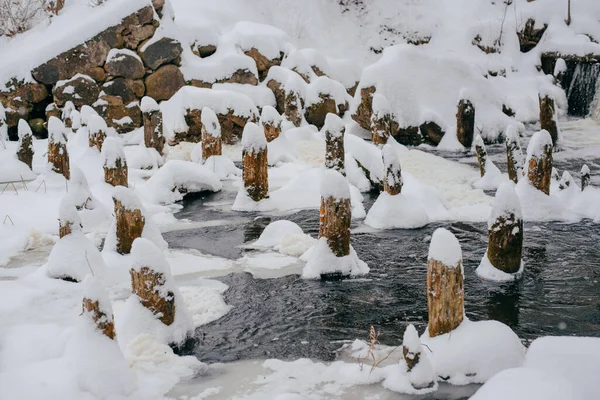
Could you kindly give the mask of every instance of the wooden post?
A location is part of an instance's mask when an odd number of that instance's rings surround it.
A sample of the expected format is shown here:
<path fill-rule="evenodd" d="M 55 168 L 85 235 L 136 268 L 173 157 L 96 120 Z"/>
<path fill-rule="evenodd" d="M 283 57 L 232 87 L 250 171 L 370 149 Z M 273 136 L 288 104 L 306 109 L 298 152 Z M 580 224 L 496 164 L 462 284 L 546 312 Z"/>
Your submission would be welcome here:
<path fill-rule="evenodd" d="M 298 81 L 293 78 L 289 78 L 286 84 L 285 91 L 285 95 L 284 114 L 288 120 L 294 124 L 294 126 L 299 127 L 301 124 L 304 113 L 302 100 L 300 96 L 301 91 L 297 87 Z"/>
<path fill-rule="evenodd" d="M 69 194 L 72 199 L 73 204 L 78 210 L 87 209 L 94 209 L 95 207 L 92 194 L 85 176 L 81 169 L 74 165 L 71 171 L 71 176 L 68 183 Z"/>
<path fill-rule="evenodd" d="M 63 107 L 61 118 L 65 126 L 65 127 L 70 129 L 73 128 L 73 123 L 71 115 L 76 109 L 74 105 L 71 101 L 67 101 Z"/>
<path fill-rule="evenodd" d="M 30 170 L 32 168 L 32 164 L 34 152 L 33 143 L 33 135 L 31 129 L 28 124 L 25 120 L 21 119 L 18 123 L 18 135 L 19 137 L 17 151 L 17 156 L 19 160 L 29 166 Z"/>
<path fill-rule="evenodd" d="M 523 172 L 523 156 L 521 147 L 516 129 L 512 124 L 507 128 L 506 135 L 506 142 L 507 162 L 508 176 L 514 183 L 518 183 L 518 181 L 521 177 Z"/>
<path fill-rule="evenodd" d="M 483 140 L 480 135 L 477 135 L 474 141 L 474 145 L 477 158 L 479 166 L 480 172 L 481 178 L 486 174 L 487 152 Z"/>
<path fill-rule="evenodd" d="M 325 237 L 332 252 L 338 257 L 343 257 L 350 254 L 350 236 L 351 214 L 350 192 L 346 178 L 334 169 L 329 169 L 324 171 L 321 183 L 321 200 L 320 213 L 319 238 Z"/>
<path fill-rule="evenodd" d="M 267 142 L 270 142 L 279 137 L 281 133 L 282 127 L 282 119 L 280 115 L 274 107 L 270 106 L 265 106 L 262 110 L 260 120 L 260 124 L 263 128 Z"/>
<path fill-rule="evenodd" d="M 83 229 L 81 220 L 76 207 L 73 203 L 73 199 L 71 195 L 67 194 L 61 201 L 59 207 L 59 237 L 62 238 L 76 231 L 80 231 Z"/>
<path fill-rule="evenodd" d="M 142 305 L 156 315 L 161 322 L 166 325 L 170 325 L 174 322 L 176 310 L 175 295 L 171 287 L 169 266 L 162 253 L 149 239 L 140 238 L 135 240 L 131 253 L 133 261 L 130 271 L 132 286 L 132 292 L 137 295 Z"/>
<path fill-rule="evenodd" d="M 527 153 L 527 173 L 528 179 L 532 186 L 548 195 L 550 192 L 550 185 L 552 170 L 553 156 L 552 154 L 553 150 L 552 139 L 550 135 L 547 131 L 543 130 L 533 135 L 528 146 Z"/>
<path fill-rule="evenodd" d="M 428 299 L 428 312 L 429 322 L 428 326 L 429 336 L 433 337 L 449 333 L 460 325 L 464 316 L 464 279 L 462 261 L 462 252 L 458 241 L 451 232 L 443 228 L 438 228 L 433 234 L 430 245 L 428 259 L 427 283 Z"/>
<path fill-rule="evenodd" d="M 128 187 L 128 170 L 125 153 L 122 145 L 117 138 L 109 137 L 104 140 L 102 148 L 102 155 L 104 159 L 104 176 L 105 182 L 113 186 L 121 186 Z"/>
<path fill-rule="evenodd" d="M 386 174 L 384 180 L 384 190 L 392 196 L 401 193 L 403 182 L 401 171 L 401 165 L 395 150 L 392 144 L 388 143 L 382 148 L 383 161 Z"/>
<path fill-rule="evenodd" d="M 102 334 L 113 340 L 115 339 L 115 332 L 114 321 L 111 304 L 108 295 L 97 277 L 89 275 L 84 279 L 84 296 L 82 306 L 83 315 L 91 320 Z"/>
<path fill-rule="evenodd" d="M 146 148 L 154 148 L 162 157 L 164 154 L 165 139 L 163 135 L 163 120 L 162 113 L 157 102 L 150 97 L 147 96 L 141 99 L 141 109 L 143 114 L 144 134 L 144 141 Z"/>
<path fill-rule="evenodd" d="M 248 122 L 245 127 L 242 135 L 243 157 L 243 171 L 242 175 L 244 187 L 250 198 L 257 202 L 268 197 L 268 157 L 267 142 L 262 129 L 254 123 Z"/>
<path fill-rule="evenodd" d="M 69 155 L 67 149 L 67 140 L 65 127 L 61 120 L 51 115 L 48 122 L 48 161 L 52 166 L 52 170 L 57 173 L 61 174 L 68 180 L 70 176 Z"/>
<path fill-rule="evenodd" d="M 551 171 L 551 180 L 555 182 L 559 182 L 560 178 L 560 176 L 558 171 L 554 166 Z"/>
<path fill-rule="evenodd" d="M 119 254 L 129 254 L 134 240 L 141 237 L 145 224 L 145 218 L 142 213 L 141 204 L 133 191 L 121 186 L 119 186 L 114 189 L 113 195 L 114 209 L 116 221 L 116 249 Z"/>
<path fill-rule="evenodd" d="M 590 171 L 587 165 L 584 164 L 582 168 L 580 173 L 581 175 L 581 191 L 583 191 L 589 186 L 591 179 Z"/>
<path fill-rule="evenodd" d="M 392 117 L 389 103 L 386 97 L 380 94 L 376 93 L 373 96 L 373 103 L 372 101 L 373 112 L 371 116 L 371 121 L 372 143 L 380 147 L 384 146 L 388 141 L 388 139 L 391 135 L 391 123 Z"/>
<path fill-rule="evenodd" d="M 539 97 L 540 114 L 539 114 L 541 130 L 546 130 L 551 135 L 553 147 L 557 144 L 558 137 L 558 130 L 557 121 L 555 115 L 555 102 L 549 95 L 545 94 L 544 95 L 540 94 Z"/>
<path fill-rule="evenodd" d="M 412 371 L 413 368 L 419 363 L 421 354 L 421 345 L 420 340 L 418 334 L 414 325 L 410 324 L 405 331 L 403 336 L 403 340 L 402 349 L 403 357 L 406 363 L 408 372 Z M 415 346 L 417 342 L 419 346 Z"/>
<path fill-rule="evenodd" d="M 523 240 L 524 235 L 520 201 L 511 183 L 506 182 L 500 185 L 496 193 L 495 199 L 488 225 L 488 240 L 487 257 L 491 264 L 496 268 L 506 273 L 515 273 L 519 271 L 522 262 Z"/>
<path fill-rule="evenodd" d="M 108 128 L 106 123 L 103 118 L 98 115 L 91 115 L 88 120 L 89 138 L 89 147 L 96 147 L 100 153 L 101 152 L 103 143 L 107 136 L 107 132 Z"/>
<path fill-rule="evenodd" d="M 571 175 L 568 171 L 564 171 L 561 179 L 559 183 L 559 190 L 564 190 L 570 187 L 571 187 L 571 185 L 575 186 L 574 180 L 573 179 Z"/>
<path fill-rule="evenodd" d="M 221 127 L 217 116 L 212 109 L 205 107 L 202 110 L 201 120 L 202 124 L 201 132 L 202 144 L 202 162 L 205 162 L 209 157 L 222 155 L 222 150 Z"/>
<path fill-rule="evenodd" d="M 456 116 L 457 124 L 456 132 L 458 140 L 464 147 L 470 148 L 473 142 L 475 127 L 475 110 L 473 105 L 469 99 L 461 98 L 458 103 L 458 108 Z"/>
<path fill-rule="evenodd" d="M 421 389 L 430 388 L 435 385 L 436 377 L 430 362 L 427 357 L 422 351 L 422 345 L 417 331 L 414 325 L 410 324 L 405 331 L 403 336 L 402 351 L 403 357 L 406 364 L 408 378 L 412 386 L 416 389 Z"/>
<path fill-rule="evenodd" d="M 0 143 L 5 143 L 8 139 L 8 125 L 6 119 L 6 114 L 5 109 L 2 103 L 0 101 Z"/>
<path fill-rule="evenodd" d="M 335 114 L 329 112 L 326 117 L 324 126 L 326 146 L 325 167 L 329 169 L 333 169 L 345 176 L 345 160 L 344 141 L 345 125 L 341 118 Z"/>

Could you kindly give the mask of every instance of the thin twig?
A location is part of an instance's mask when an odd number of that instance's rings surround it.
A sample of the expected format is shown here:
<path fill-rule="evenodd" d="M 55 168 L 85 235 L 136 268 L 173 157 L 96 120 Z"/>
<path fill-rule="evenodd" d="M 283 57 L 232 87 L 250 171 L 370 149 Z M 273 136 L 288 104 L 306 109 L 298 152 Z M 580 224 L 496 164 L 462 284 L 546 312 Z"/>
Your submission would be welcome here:
<path fill-rule="evenodd" d="M 9 215 L 7 214 L 5 218 L 4 219 L 3 224 L 5 224 L 7 219 L 11 222 L 13 226 L 15 225 L 13 221 Z"/>

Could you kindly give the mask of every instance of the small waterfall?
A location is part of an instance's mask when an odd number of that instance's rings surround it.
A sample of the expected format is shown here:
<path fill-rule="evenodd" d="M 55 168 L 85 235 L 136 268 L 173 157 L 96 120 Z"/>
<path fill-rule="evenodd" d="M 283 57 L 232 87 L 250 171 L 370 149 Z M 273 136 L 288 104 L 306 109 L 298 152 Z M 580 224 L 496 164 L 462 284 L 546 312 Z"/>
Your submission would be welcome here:
<path fill-rule="evenodd" d="M 566 88 L 566 93 L 568 100 L 568 114 L 573 116 L 586 117 L 592 112 L 591 106 L 596 96 L 598 78 L 600 75 L 600 63 L 572 62 L 567 62 L 567 69 L 563 81 L 563 87 Z"/>

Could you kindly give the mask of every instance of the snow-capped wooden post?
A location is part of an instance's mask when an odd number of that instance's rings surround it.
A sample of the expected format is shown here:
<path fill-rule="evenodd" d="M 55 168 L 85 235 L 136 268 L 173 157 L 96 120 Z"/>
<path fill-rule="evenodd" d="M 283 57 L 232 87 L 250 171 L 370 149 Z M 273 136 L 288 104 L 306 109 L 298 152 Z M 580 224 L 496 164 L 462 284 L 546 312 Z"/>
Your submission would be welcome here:
<path fill-rule="evenodd" d="M 428 316 L 429 322 L 428 326 L 429 336 L 433 337 L 449 333 L 463 322 L 464 312 L 464 279 L 462 261 L 462 252 L 459 242 L 451 232 L 443 228 L 438 228 L 434 233 L 431 240 L 428 257 L 427 285 L 428 297 Z"/>
<path fill-rule="evenodd" d="M 483 140 L 480 135 L 476 135 L 474 142 L 474 146 L 479 166 L 481 178 L 485 175 L 486 171 L 487 156 L 487 152 Z"/>
<path fill-rule="evenodd" d="M 323 174 L 320 188 L 321 192 L 320 220 L 319 229 L 319 238 L 325 237 L 332 252 L 338 257 L 343 257 L 350 254 L 350 240 L 351 208 L 349 187 L 346 178 L 335 169 L 327 169 Z"/>
<path fill-rule="evenodd" d="M 74 105 L 71 101 L 67 101 L 63 107 L 61 118 L 63 122 L 65 127 L 70 129 L 73 128 L 73 122 L 71 116 L 71 115 L 76 109 Z"/>
<path fill-rule="evenodd" d="M 117 138 L 109 137 L 104 140 L 101 152 L 104 160 L 104 176 L 105 182 L 113 186 L 121 186 L 128 187 L 128 170 L 125 153 L 122 145 Z"/>
<path fill-rule="evenodd" d="M 209 157 L 222 155 L 222 150 L 221 127 L 217 117 L 213 110 L 207 107 L 202 108 L 201 118 L 202 126 L 201 130 L 202 150 L 202 161 L 205 162 Z"/>
<path fill-rule="evenodd" d="M 521 147 L 516 129 L 514 125 L 511 125 L 507 128 L 506 135 L 507 168 L 509 177 L 515 184 L 522 177 L 523 169 L 523 156 Z"/>
<path fill-rule="evenodd" d="M 279 137 L 281 133 L 282 125 L 282 118 L 275 108 L 271 106 L 265 106 L 262 110 L 260 120 L 260 124 L 263 128 L 267 142 L 270 142 Z"/>
<path fill-rule="evenodd" d="M 552 168 L 551 177 L 551 181 L 558 182 L 559 182 L 560 178 L 560 176 L 558 170 L 554 167 Z"/>
<path fill-rule="evenodd" d="M 385 96 L 381 94 L 375 93 L 373 96 L 372 106 L 373 112 L 371 117 L 371 121 L 372 143 L 380 147 L 385 145 L 391 135 L 391 114 L 389 102 Z"/>
<path fill-rule="evenodd" d="M 70 179 L 69 155 L 67 149 L 67 138 L 65 132 L 65 127 L 62 121 L 56 117 L 51 116 L 48 121 L 48 161 L 51 165 L 54 172 L 61 174 L 67 179 Z"/>
<path fill-rule="evenodd" d="M 506 273 L 515 273 L 519 271 L 522 262 L 523 240 L 524 235 L 523 224 L 520 202 L 512 183 L 506 182 L 501 184 L 496 193 L 491 215 L 488 224 L 488 240 L 487 257 L 492 266 Z"/>
<path fill-rule="evenodd" d="M 164 152 L 165 139 L 163 135 L 163 120 L 162 113 L 158 104 L 153 98 L 147 96 L 142 98 L 141 105 L 141 110 L 143 115 L 144 135 L 144 141 L 146 148 L 154 148 L 162 156 Z"/>
<path fill-rule="evenodd" d="M 73 110 L 70 114 L 71 125 L 71 129 L 76 132 L 80 127 L 81 129 L 81 115 L 79 111 L 75 110 Z"/>
<path fill-rule="evenodd" d="M 304 82 L 294 77 L 289 79 L 288 79 L 285 85 L 285 91 L 284 114 L 287 119 L 297 127 L 301 125 L 304 113 L 303 104 L 301 97 L 302 89 L 300 86 Z"/>
<path fill-rule="evenodd" d="M 5 143 L 8 139 L 8 125 L 6 119 L 6 112 L 4 107 L 2 103 L 0 101 L 0 143 Z"/>
<path fill-rule="evenodd" d="M 172 285 L 169 265 L 161 251 L 148 239 L 140 238 L 135 240 L 131 251 L 132 257 L 132 267 L 130 271 L 132 286 L 132 292 L 137 295 L 142 305 L 156 315 L 161 322 L 166 325 L 170 325 L 174 322 L 176 312 L 175 295 L 172 289 Z"/>
<path fill-rule="evenodd" d="M 114 189 L 112 197 L 114 204 L 114 209 L 116 221 L 116 249 L 119 254 L 129 254 L 134 240 L 141 237 L 145 224 L 145 218 L 142 212 L 142 207 L 140 201 L 132 190 L 122 186 L 119 186 Z"/>
<path fill-rule="evenodd" d="M 574 179 L 568 171 L 564 171 L 561 179 L 559 182 L 559 190 L 564 190 L 575 185 Z"/>
<path fill-rule="evenodd" d="M 402 351 L 403 357 L 405 362 L 409 380 L 412 386 L 416 389 L 423 389 L 435 386 L 436 377 L 431 364 L 426 354 L 423 353 L 422 346 L 418 333 L 414 325 L 410 324 L 405 331 L 403 336 Z"/>
<path fill-rule="evenodd" d="M 89 147 L 91 148 L 96 147 L 101 152 L 103 144 L 107 136 L 107 132 L 108 128 L 106 123 L 103 118 L 98 115 L 90 115 L 88 122 L 87 120 L 89 132 Z"/>
<path fill-rule="evenodd" d="M 553 148 L 552 139 L 550 135 L 547 131 L 543 130 L 534 134 L 531 139 L 527 149 L 527 158 L 526 163 L 528 179 L 532 186 L 548 195 L 549 195 L 552 170 L 553 156 Z"/>
<path fill-rule="evenodd" d="M 61 201 L 59 207 L 59 237 L 62 238 L 76 231 L 82 231 L 82 223 L 75 204 L 73 204 L 73 197 L 68 194 Z"/>
<path fill-rule="evenodd" d="M 325 119 L 325 124 L 324 124 L 326 148 L 325 161 L 325 167 L 329 169 L 333 169 L 345 176 L 345 162 L 344 139 L 345 125 L 341 118 L 335 114 L 331 113 L 328 113 Z"/>
<path fill-rule="evenodd" d="M 456 117 L 457 123 L 456 133 L 459 142 L 465 147 L 470 148 L 472 145 L 475 129 L 475 109 L 469 98 L 468 100 L 462 92 L 458 104 Z"/>
<path fill-rule="evenodd" d="M 552 144 L 555 145 L 558 139 L 558 129 L 557 122 L 555 116 L 555 104 L 554 99 L 549 96 L 549 94 L 544 94 L 540 93 L 539 98 L 540 114 L 539 114 L 541 130 L 546 130 L 550 135 L 552 140 Z"/>
<path fill-rule="evenodd" d="M 19 160 L 29 166 L 30 170 L 32 168 L 32 164 L 34 152 L 33 143 L 33 134 L 31 129 L 29 125 L 25 120 L 21 119 L 18 123 L 18 137 L 19 137 L 17 149 L 17 156 Z"/>
<path fill-rule="evenodd" d="M 401 193 L 403 182 L 401 171 L 401 165 L 395 150 L 392 144 L 390 143 L 384 145 L 382 151 L 383 161 L 386 174 L 384 180 L 384 190 L 389 194 L 393 196 Z"/>
<path fill-rule="evenodd" d="M 243 169 L 242 176 L 245 190 L 250 198 L 257 202 L 268 197 L 268 155 L 267 142 L 262 129 L 254 123 L 250 122 L 245 125 L 242 137 L 243 155 Z"/>
<path fill-rule="evenodd" d="M 84 296 L 82 306 L 83 315 L 88 318 L 93 322 L 97 329 L 106 336 L 111 339 L 115 339 L 115 331 L 113 314 L 110 300 L 106 291 L 97 277 L 88 274 L 84 281 Z"/>
<path fill-rule="evenodd" d="M 581 191 L 584 191 L 586 187 L 588 187 L 590 183 L 591 178 L 590 171 L 587 165 L 584 164 L 582 168 L 580 173 L 581 175 Z"/>

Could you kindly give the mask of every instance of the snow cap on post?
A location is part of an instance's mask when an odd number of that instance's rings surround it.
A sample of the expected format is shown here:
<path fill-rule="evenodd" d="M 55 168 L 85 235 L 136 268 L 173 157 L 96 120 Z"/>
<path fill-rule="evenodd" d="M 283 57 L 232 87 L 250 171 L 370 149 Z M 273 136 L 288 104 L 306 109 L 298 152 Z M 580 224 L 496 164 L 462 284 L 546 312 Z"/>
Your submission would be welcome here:
<path fill-rule="evenodd" d="M 590 170 L 586 164 L 584 164 L 582 168 L 580 173 L 581 177 L 581 191 L 585 190 L 585 188 L 589 186 L 591 178 Z"/>
<path fill-rule="evenodd" d="M 82 231 L 82 222 L 76 207 L 74 203 L 74 198 L 70 194 L 66 194 L 62 199 L 59 206 L 59 237 L 61 238 L 67 235 L 77 231 Z"/>
<path fill-rule="evenodd" d="M 170 266 L 163 253 L 151 240 L 144 238 L 137 238 L 133 243 L 131 250 L 132 261 L 131 268 L 135 271 L 140 272 L 143 267 L 147 267 L 158 273 L 162 273 L 171 278 Z"/>
<path fill-rule="evenodd" d="M 345 175 L 345 154 L 344 141 L 345 125 L 342 119 L 334 113 L 328 113 L 325 119 L 324 126 L 326 146 L 325 163 L 326 168 L 336 170 L 343 175 Z"/>
<path fill-rule="evenodd" d="M 31 128 L 28 123 L 24 119 L 20 119 L 18 123 L 18 134 L 19 138 L 21 138 L 27 135 L 28 135 L 32 136 L 33 134 Z"/>
<path fill-rule="evenodd" d="M 455 268 L 462 265 L 462 251 L 459 243 L 455 236 L 451 232 L 444 228 L 438 228 L 432 236 L 428 254 L 428 260 L 434 260 L 439 261 L 450 267 Z"/>
<path fill-rule="evenodd" d="M 323 173 L 320 186 L 320 190 L 322 198 L 327 198 L 332 197 L 336 199 L 350 199 L 350 191 L 348 182 L 346 178 L 336 170 L 326 169 Z"/>
<path fill-rule="evenodd" d="M 559 188 L 560 190 L 564 190 L 568 188 L 576 186 L 575 185 L 574 180 L 570 173 L 568 171 L 564 171 L 561 179 L 559 183 Z"/>
<path fill-rule="evenodd" d="M 104 140 L 101 153 L 104 159 L 104 172 L 105 182 L 113 186 L 128 186 L 128 171 L 124 149 L 120 141 L 117 138 L 109 137 Z"/>
<path fill-rule="evenodd" d="M 242 146 L 244 151 L 257 153 L 262 150 L 267 148 L 267 142 L 265 137 L 264 132 L 259 126 L 252 122 L 248 122 L 245 126 L 243 131 L 242 138 Z"/>
<path fill-rule="evenodd" d="M 551 136 L 546 130 L 542 130 L 533 134 L 527 149 L 527 158 L 526 162 L 527 174 L 528 179 L 532 186 L 548 195 L 550 191 L 550 185 L 552 170 L 552 157 L 553 145 Z"/>
<path fill-rule="evenodd" d="M 85 105 L 81 107 L 80 112 L 80 122 L 82 126 L 88 126 L 89 124 L 89 119 L 93 116 L 98 114 L 93 108 L 87 105 Z"/>
<path fill-rule="evenodd" d="M 212 109 L 208 107 L 203 107 L 201 114 L 201 121 L 203 126 L 206 130 L 207 133 L 215 137 L 221 137 L 221 127 L 216 114 Z"/>
<path fill-rule="evenodd" d="M 522 211 L 520 201 L 514 188 L 514 184 L 508 182 L 504 182 L 499 187 L 496 192 L 492 209 L 488 222 L 488 229 L 491 229 L 493 224 L 497 221 L 500 216 L 505 218 L 512 214 L 514 215 L 516 219 L 522 219 Z"/>
<path fill-rule="evenodd" d="M 147 96 L 146 96 L 142 98 L 140 106 L 141 111 L 144 113 L 155 111 L 158 111 L 160 108 L 156 100 L 151 97 Z"/>
<path fill-rule="evenodd" d="M 73 110 L 70 114 L 71 124 L 71 128 L 74 130 L 81 128 L 81 115 L 79 111 L 77 110 Z"/>
<path fill-rule="evenodd" d="M 281 133 L 283 119 L 274 107 L 270 106 L 265 106 L 262 111 L 260 119 L 260 125 L 263 127 L 265 135 L 267 141 L 270 142 L 279 137 Z"/>
<path fill-rule="evenodd" d="M 65 127 L 63 122 L 58 118 L 52 115 L 48 120 L 48 131 L 49 141 L 56 143 L 62 143 L 66 144 Z"/>
<path fill-rule="evenodd" d="M 99 279 L 91 275 L 87 275 L 83 282 L 84 287 L 83 310 L 83 315 L 91 320 L 95 325 L 98 330 L 111 339 L 115 339 L 115 333 L 113 313 L 111 303 L 107 292 L 101 283 Z"/>
<path fill-rule="evenodd" d="M 89 130 L 88 134 L 89 138 L 89 147 L 96 147 L 101 152 L 103 144 L 107 136 L 107 132 L 108 128 L 106 123 L 104 119 L 96 114 L 90 116 L 88 122 L 88 126 Z"/>

